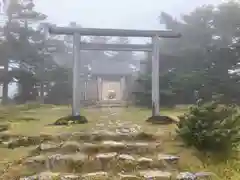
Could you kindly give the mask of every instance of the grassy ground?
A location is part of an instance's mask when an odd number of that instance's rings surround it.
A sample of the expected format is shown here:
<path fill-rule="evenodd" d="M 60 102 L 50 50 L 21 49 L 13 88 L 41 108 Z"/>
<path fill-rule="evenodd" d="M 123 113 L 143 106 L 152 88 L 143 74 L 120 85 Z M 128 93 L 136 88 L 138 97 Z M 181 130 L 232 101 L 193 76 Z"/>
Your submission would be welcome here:
<path fill-rule="evenodd" d="M 240 180 L 240 157 L 238 156 L 227 161 L 223 162 L 215 162 L 209 158 L 203 157 L 196 150 L 184 147 L 181 141 L 176 138 L 175 133 L 176 125 L 162 126 L 147 124 L 145 121 L 150 115 L 152 111 L 138 108 L 116 109 L 114 111 L 107 109 L 102 110 L 98 109 L 84 109 L 82 112 L 88 119 L 90 123 L 82 125 L 60 126 L 50 126 L 47 124 L 51 124 L 59 118 L 69 114 L 71 108 L 62 106 L 56 107 L 49 106 L 37 107 L 32 107 L 20 106 L 18 107 L 10 107 L 0 108 L 0 120 L 1 124 L 8 124 L 10 128 L 4 134 L 14 135 L 35 136 L 43 134 L 55 134 L 67 132 L 88 131 L 95 129 L 100 119 L 103 120 L 109 121 L 109 119 L 113 121 L 122 121 L 135 124 L 143 131 L 162 135 L 163 149 L 165 153 L 180 155 L 181 158 L 180 163 L 181 170 L 194 171 L 210 171 L 216 174 L 222 180 Z M 32 147 L 26 148 L 19 148 L 12 150 L 4 148 L 0 148 L 0 170 L 8 162 L 20 159 L 22 157 L 26 156 Z M 174 118 L 186 112 L 186 108 L 179 107 L 174 109 L 161 109 L 161 114 L 168 115 Z"/>

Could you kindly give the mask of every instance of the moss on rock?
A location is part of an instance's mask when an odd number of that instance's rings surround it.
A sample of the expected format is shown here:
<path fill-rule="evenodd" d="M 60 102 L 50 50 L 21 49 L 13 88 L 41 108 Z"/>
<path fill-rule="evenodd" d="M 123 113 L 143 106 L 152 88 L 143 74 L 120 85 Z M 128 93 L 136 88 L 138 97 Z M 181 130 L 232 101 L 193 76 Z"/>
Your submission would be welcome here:
<path fill-rule="evenodd" d="M 175 120 L 172 118 L 168 116 L 153 116 L 149 117 L 146 121 L 153 124 L 158 124 L 162 125 L 175 124 L 177 123 L 176 120 Z"/>
<path fill-rule="evenodd" d="M 55 122 L 54 123 L 53 125 L 57 125 L 59 126 L 64 125 L 79 124 L 84 124 L 88 122 L 88 121 L 85 116 L 80 116 L 81 115 L 77 116 L 69 116 L 63 117 L 59 119 Z"/>
<path fill-rule="evenodd" d="M 7 124 L 0 124 L 0 132 L 7 131 L 9 129 L 9 125 Z"/>

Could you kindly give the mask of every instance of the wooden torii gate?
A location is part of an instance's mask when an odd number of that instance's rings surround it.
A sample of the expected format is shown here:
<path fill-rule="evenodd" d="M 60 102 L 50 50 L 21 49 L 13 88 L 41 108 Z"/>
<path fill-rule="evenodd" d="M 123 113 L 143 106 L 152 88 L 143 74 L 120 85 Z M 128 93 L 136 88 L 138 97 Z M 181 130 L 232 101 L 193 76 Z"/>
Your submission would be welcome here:
<path fill-rule="evenodd" d="M 78 78 L 80 74 L 79 64 L 81 60 L 80 51 L 83 50 L 95 50 L 118 51 L 135 51 L 152 52 L 152 116 L 154 117 L 160 115 L 159 104 L 160 99 L 159 94 L 159 49 L 160 51 L 159 42 L 159 38 L 177 38 L 181 37 L 181 34 L 170 31 L 131 30 L 121 29 L 100 29 L 90 28 L 68 27 L 46 26 L 45 29 L 45 33 L 48 34 L 48 33 L 58 35 L 72 35 L 74 40 L 73 41 L 73 87 L 72 110 L 72 117 L 80 117 L 80 106 L 81 108 L 80 99 L 79 93 L 80 89 Z M 148 45 L 132 44 L 103 44 L 85 43 L 81 42 L 81 36 L 106 36 L 129 37 L 147 37 L 152 38 L 152 44 Z"/>

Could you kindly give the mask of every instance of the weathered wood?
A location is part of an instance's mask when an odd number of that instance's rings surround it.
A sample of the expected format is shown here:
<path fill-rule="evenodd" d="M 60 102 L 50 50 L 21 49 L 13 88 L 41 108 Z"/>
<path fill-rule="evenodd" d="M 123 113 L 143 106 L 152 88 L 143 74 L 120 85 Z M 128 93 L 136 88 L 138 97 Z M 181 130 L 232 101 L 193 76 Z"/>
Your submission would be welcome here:
<path fill-rule="evenodd" d="M 89 50 L 112 51 L 143 51 L 148 52 L 152 51 L 152 45 L 148 45 L 134 44 L 105 44 L 87 43 L 81 43 L 81 50 Z"/>
<path fill-rule="evenodd" d="M 49 26 L 49 32 L 53 34 L 60 34 L 73 35 L 74 33 L 78 33 L 82 35 L 80 36 L 113 36 L 132 37 L 152 37 L 156 36 L 166 38 L 177 38 L 181 37 L 181 34 L 166 30 L 140 30 L 120 29 L 105 29 L 89 28 L 69 27 L 65 27 Z"/>
<path fill-rule="evenodd" d="M 160 101 L 159 92 L 159 49 L 160 51 L 159 42 L 159 37 L 156 36 L 152 38 L 153 49 L 152 56 L 152 116 L 158 116 L 160 113 L 159 105 Z"/>
<path fill-rule="evenodd" d="M 80 74 L 79 70 L 80 70 L 79 66 L 80 60 L 80 38 L 81 38 L 79 34 L 75 33 L 73 37 L 73 72 L 73 87 L 72 104 L 72 115 L 75 116 L 79 116 L 80 114 L 80 93 L 78 92 L 82 92 L 78 89 L 80 88 L 79 83 L 79 78 Z"/>

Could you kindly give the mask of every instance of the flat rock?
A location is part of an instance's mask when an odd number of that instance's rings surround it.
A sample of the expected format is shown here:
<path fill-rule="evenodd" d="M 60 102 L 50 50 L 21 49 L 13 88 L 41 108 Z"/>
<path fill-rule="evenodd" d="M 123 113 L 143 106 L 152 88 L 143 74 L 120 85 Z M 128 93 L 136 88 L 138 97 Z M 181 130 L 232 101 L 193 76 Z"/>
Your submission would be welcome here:
<path fill-rule="evenodd" d="M 170 172 L 166 172 L 155 170 L 157 171 L 151 170 L 147 170 L 145 171 L 141 171 L 139 172 L 140 176 L 141 176 L 147 179 L 151 179 L 152 177 L 152 179 L 161 180 L 170 180 L 172 175 Z"/>
<path fill-rule="evenodd" d="M 103 130 L 97 130 L 99 131 L 94 131 L 91 133 L 81 132 L 77 132 L 70 134 L 68 132 L 68 137 L 72 137 L 69 139 L 80 140 L 94 141 L 111 140 L 117 141 L 130 140 L 147 140 L 149 141 L 156 140 L 156 138 L 154 135 L 145 133 L 146 132 L 134 132 L 126 133 L 113 131 Z"/>
<path fill-rule="evenodd" d="M 44 173 L 40 173 L 40 174 L 28 177 L 21 178 L 20 180 L 51 180 L 55 179 L 64 180 L 80 180 L 81 178 L 82 177 L 77 175 L 71 174 L 62 174 L 58 173 L 46 172 L 42 172 Z"/>
<path fill-rule="evenodd" d="M 46 157 L 44 155 L 41 155 L 37 156 L 31 157 L 27 159 L 26 160 L 24 164 L 32 166 L 39 164 L 37 165 L 44 165 L 46 161 Z"/>
<path fill-rule="evenodd" d="M 153 159 L 144 157 L 140 157 L 142 158 L 138 158 L 137 161 L 140 163 L 149 163 L 153 162 Z"/>
<path fill-rule="evenodd" d="M 65 155 L 61 154 L 57 154 L 49 156 L 48 157 L 47 165 L 49 170 L 50 169 L 56 170 L 54 169 L 61 170 L 68 170 L 70 167 L 70 170 L 73 170 L 73 168 L 81 168 L 84 163 L 84 162 L 88 160 L 88 157 L 86 155 L 79 153 L 75 154 L 67 154 Z"/>
<path fill-rule="evenodd" d="M 108 180 L 109 178 L 108 173 L 106 172 L 96 172 L 92 173 L 84 174 L 82 177 L 83 180 Z"/>
<path fill-rule="evenodd" d="M 182 172 L 178 174 L 177 179 L 178 180 L 192 180 L 205 179 L 210 177 L 213 176 L 213 173 L 207 172 L 189 173 L 191 172 Z"/>
<path fill-rule="evenodd" d="M 134 152 L 132 151 L 143 154 L 144 153 L 155 152 L 157 149 L 157 145 L 159 144 L 155 143 L 139 142 L 130 142 L 126 143 L 127 145 L 127 150 L 130 152 Z"/>
<path fill-rule="evenodd" d="M 12 149 L 20 147 L 27 147 L 33 145 L 39 144 L 40 143 L 40 139 L 36 139 L 29 137 L 20 137 L 16 139 L 13 139 L 9 141 L 6 143 L 7 147 Z"/>
<path fill-rule="evenodd" d="M 197 178 L 208 178 L 212 176 L 216 176 L 216 175 L 210 172 L 199 172 L 194 174 L 196 175 L 194 176 L 197 176 Z"/>
<path fill-rule="evenodd" d="M 48 142 L 49 143 L 43 143 L 39 145 L 39 150 L 42 151 L 51 151 L 56 149 L 59 148 L 60 145 Z"/>
<path fill-rule="evenodd" d="M 61 150 L 71 152 L 78 152 L 80 150 L 81 146 L 81 144 L 75 141 L 69 141 L 65 142 L 63 145 L 62 143 Z"/>
<path fill-rule="evenodd" d="M 71 174 L 69 175 L 62 175 L 60 180 L 80 180 L 81 178 L 82 177 L 77 175 Z"/>
<path fill-rule="evenodd" d="M 158 160 L 161 161 L 162 160 L 169 161 L 173 162 L 171 161 L 178 161 L 180 157 L 176 156 L 169 155 L 165 154 L 158 154 Z"/>
<path fill-rule="evenodd" d="M 121 174 L 120 172 L 119 177 L 119 179 L 122 180 L 141 180 L 141 178 L 135 175 L 127 174 Z"/>
<path fill-rule="evenodd" d="M 83 148 L 91 148 L 99 146 L 97 145 L 99 144 L 89 143 L 83 143 Z"/>
<path fill-rule="evenodd" d="M 118 158 L 121 160 L 131 161 L 135 161 L 135 158 L 133 156 L 126 154 L 121 154 L 121 156 L 120 154 Z"/>
<path fill-rule="evenodd" d="M 111 153 L 101 153 L 96 155 L 96 158 L 104 160 L 110 160 L 116 157 L 117 155 L 117 153 L 115 152 Z"/>
<path fill-rule="evenodd" d="M 134 143 L 127 143 L 127 146 L 131 147 L 142 148 L 149 147 L 149 143 L 141 142 L 138 142 Z"/>
<path fill-rule="evenodd" d="M 184 172 L 180 173 L 177 177 L 177 180 L 197 180 L 197 176 L 195 174 L 188 172 Z"/>
<path fill-rule="evenodd" d="M 53 180 L 51 179 L 57 178 L 59 177 L 59 173 L 45 172 L 44 172 L 40 173 L 40 174 L 28 177 L 21 178 L 20 180 Z"/>
<path fill-rule="evenodd" d="M 66 160 L 75 161 L 85 161 L 87 158 L 87 156 L 83 154 L 79 153 L 75 154 L 65 154 L 67 155 L 60 154 L 52 155 L 48 157 L 48 159 L 53 161 L 56 160 L 64 160 L 68 161 Z"/>
<path fill-rule="evenodd" d="M 103 145 L 107 145 L 115 147 L 125 147 L 125 144 L 121 142 L 113 141 L 103 141 L 102 145 L 103 143 Z"/>

